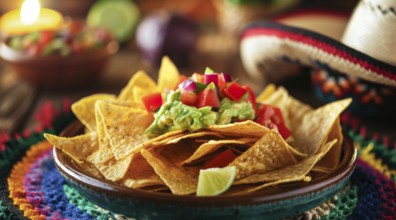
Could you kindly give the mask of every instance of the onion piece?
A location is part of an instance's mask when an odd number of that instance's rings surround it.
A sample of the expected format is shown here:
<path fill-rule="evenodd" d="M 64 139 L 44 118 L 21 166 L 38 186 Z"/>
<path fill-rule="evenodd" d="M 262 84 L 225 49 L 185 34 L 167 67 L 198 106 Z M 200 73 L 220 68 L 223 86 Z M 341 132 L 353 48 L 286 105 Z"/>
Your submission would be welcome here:
<path fill-rule="evenodd" d="M 213 82 L 216 85 L 218 85 L 218 74 L 205 74 L 204 77 L 204 82 L 205 84 L 209 84 Z"/>
<path fill-rule="evenodd" d="M 183 82 L 179 84 L 179 88 L 189 92 L 195 92 L 195 91 L 197 87 L 195 83 L 195 82 L 190 79 L 187 78 L 187 79 L 183 81 Z"/>
<path fill-rule="evenodd" d="M 232 81 L 232 77 L 228 74 L 224 73 L 221 73 L 221 76 L 224 82 L 231 82 Z"/>

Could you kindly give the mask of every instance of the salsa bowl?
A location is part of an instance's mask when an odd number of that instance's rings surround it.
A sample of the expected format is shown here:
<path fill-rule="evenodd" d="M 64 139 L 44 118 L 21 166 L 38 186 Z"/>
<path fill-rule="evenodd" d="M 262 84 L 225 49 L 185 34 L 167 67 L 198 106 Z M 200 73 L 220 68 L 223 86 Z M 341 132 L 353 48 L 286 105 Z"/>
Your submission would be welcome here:
<path fill-rule="evenodd" d="M 66 56 L 57 55 L 45 56 L 36 56 L 22 53 L 13 49 L 4 42 L 1 43 L 0 48 L 0 56 L 12 69 L 19 78 L 30 83 L 36 87 L 45 88 L 63 88 L 78 87 L 86 85 L 99 78 L 99 77 L 103 72 L 111 56 L 117 52 L 118 48 L 118 43 L 115 41 L 110 41 L 105 47 L 94 50 L 86 51 L 79 53 Z"/>
<path fill-rule="evenodd" d="M 330 199 L 346 185 L 355 167 L 357 154 L 351 138 L 344 133 L 344 137 L 341 162 L 334 172 L 327 174 L 321 174 L 313 175 L 311 182 L 298 182 L 283 184 L 268 188 L 252 193 L 247 194 L 214 196 L 210 197 L 184 196 L 173 195 L 161 192 L 152 192 L 128 188 L 106 180 L 95 177 L 85 172 L 70 158 L 59 149 L 54 148 L 53 152 L 55 165 L 68 184 L 72 186 L 91 202 L 107 210 L 136 219 L 259 219 L 278 219 L 297 215 L 320 205 Z M 83 125 L 78 122 L 74 122 L 65 129 L 61 135 L 67 137 L 83 133 Z"/>

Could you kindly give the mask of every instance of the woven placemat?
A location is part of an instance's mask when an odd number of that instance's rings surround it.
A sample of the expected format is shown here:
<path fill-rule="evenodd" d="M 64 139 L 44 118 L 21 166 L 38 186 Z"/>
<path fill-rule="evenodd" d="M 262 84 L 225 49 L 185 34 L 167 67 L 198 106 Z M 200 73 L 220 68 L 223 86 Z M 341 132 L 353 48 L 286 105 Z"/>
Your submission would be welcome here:
<path fill-rule="evenodd" d="M 58 133 L 69 123 L 76 118 L 70 112 L 70 103 L 66 101 L 61 108 L 56 108 L 50 103 L 45 103 L 36 116 L 39 125 L 35 130 L 11 136 L 4 132 L 0 133 L 0 219 L 127 219 L 126 217 L 98 207 L 79 194 L 79 193 L 66 183 L 55 167 L 52 155 L 52 146 L 43 140 L 42 132 Z M 350 136 L 354 139 L 359 152 L 359 157 L 356 168 L 351 177 L 349 184 L 334 197 L 322 205 L 290 219 L 396 219 L 396 189 L 395 185 L 396 173 L 396 151 L 381 139 L 381 141 L 376 140 L 361 131 L 361 127 L 354 129 L 349 118 L 344 116 L 343 121 L 344 129 L 348 129 Z"/>

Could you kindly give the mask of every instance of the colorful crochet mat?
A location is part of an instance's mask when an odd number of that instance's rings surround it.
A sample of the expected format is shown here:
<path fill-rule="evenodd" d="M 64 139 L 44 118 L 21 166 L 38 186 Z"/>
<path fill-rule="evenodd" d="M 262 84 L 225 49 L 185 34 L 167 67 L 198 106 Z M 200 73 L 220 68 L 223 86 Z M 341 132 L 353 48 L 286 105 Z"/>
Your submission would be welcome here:
<path fill-rule="evenodd" d="M 39 126 L 33 131 L 11 136 L 4 132 L 0 134 L 0 219 L 127 219 L 126 217 L 98 207 L 79 194 L 76 190 L 69 186 L 58 172 L 54 164 L 52 154 L 52 146 L 43 140 L 43 132 L 59 133 L 66 125 L 75 119 L 70 112 L 70 103 L 65 101 L 60 111 L 50 103 L 46 103 L 36 116 Z M 345 128 L 354 139 L 359 152 L 359 157 L 356 168 L 347 186 L 331 199 L 320 206 L 290 219 L 326 219 L 330 220 L 347 219 L 366 220 L 379 219 L 396 219 L 396 149 L 390 147 L 389 143 L 385 143 L 371 139 L 361 132 L 362 129 L 355 130 L 346 116 L 342 120 Z"/>

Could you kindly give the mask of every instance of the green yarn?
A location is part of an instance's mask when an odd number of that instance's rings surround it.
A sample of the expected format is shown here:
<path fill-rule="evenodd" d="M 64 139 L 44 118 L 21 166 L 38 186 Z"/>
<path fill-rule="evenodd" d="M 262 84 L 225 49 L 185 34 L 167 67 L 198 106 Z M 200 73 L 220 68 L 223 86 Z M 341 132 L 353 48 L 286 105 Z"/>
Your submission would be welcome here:
<path fill-rule="evenodd" d="M 321 220 L 337 220 L 346 219 L 351 215 L 358 203 L 358 199 L 357 188 L 356 186 L 351 186 L 351 188 L 344 193 L 338 194 L 338 198 L 334 203 L 336 207 L 335 208 L 331 210 L 329 214 L 321 218 Z"/>
<path fill-rule="evenodd" d="M 87 200 L 86 198 L 81 196 L 75 189 L 66 184 L 63 186 L 63 190 L 68 199 L 69 199 L 70 203 L 77 207 L 81 210 L 84 211 L 99 220 L 103 220 L 112 219 L 112 215 L 110 212 L 103 210 L 103 213 L 100 208 L 95 205 Z"/>

